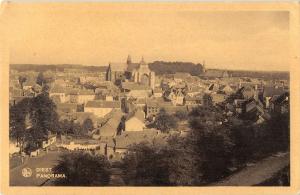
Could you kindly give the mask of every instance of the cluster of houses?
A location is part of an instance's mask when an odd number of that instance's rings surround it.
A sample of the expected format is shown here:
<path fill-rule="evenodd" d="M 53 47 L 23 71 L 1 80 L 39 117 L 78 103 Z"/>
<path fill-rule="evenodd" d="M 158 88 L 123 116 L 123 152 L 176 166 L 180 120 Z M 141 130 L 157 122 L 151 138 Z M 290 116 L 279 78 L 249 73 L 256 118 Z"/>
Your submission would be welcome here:
<path fill-rule="evenodd" d="M 288 81 L 267 81 L 262 79 L 230 77 L 228 71 L 214 70 L 205 70 L 202 76 L 192 76 L 187 73 L 181 73 L 161 75 L 157 75 L 149 69 L 148 65 L 143 59 L 138 63 L 132 63 L 130 55 L 125 63 L 111 63 L 100 72 L 89 72 L 82 69 L 66 69 L 60 72 L 54 71 L 44 75 L 54 78 L 52 82 L 48 84 L 49 88 L 49 96 L 56 104 L 58 113 L 61 121 L 66 120 L 81 124 L 87 119 L 91 119 L 93 123 L 93 130 L 87 133 L 93 141 L 89 142 L 81 142 L 77 140 L 67 140 L 59 145 L 69 150 L 96 150 L 112 159 L 121 158 L 132 144 L 145 141 L 164 144 L 168 136 L 156 129 L 147 128 L 147 121 L 153 121 L 161 109 L 165 109 L 170 114 L 180 111 L 188 111 L 196 106 L 210 104 L 222 106 L 228 115 L 239 115 L 246 116 L 254 113 L 258 118 L 257 123 L 262 122 L 270 117 L 270 112 L 288 112 L 289 108 Z M 39 86 L 36 82 L 38 73 L 33 71 L 21 72 L 10 70 L 10 104 L 15 105 L 25 97 L 34 97 L 42 91 L 43 86 Z M 26 82 L 20 82 L 20 75 L 27 77 Z M 212 101 L 204 99 L 208 94 Z"/>

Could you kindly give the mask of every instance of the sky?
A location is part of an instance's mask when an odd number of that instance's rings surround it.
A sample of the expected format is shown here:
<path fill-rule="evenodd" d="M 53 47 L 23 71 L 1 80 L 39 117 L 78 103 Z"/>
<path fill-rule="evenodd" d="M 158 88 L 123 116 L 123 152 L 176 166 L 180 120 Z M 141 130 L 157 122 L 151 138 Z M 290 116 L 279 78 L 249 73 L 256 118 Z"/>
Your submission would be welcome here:
<path fill-rule="evenodd" d="M 206 68 L 257 70 L 288 70 L 289 52 L 289 13 L 282 11 L 207 11 L 199 9 L 179 9 L 171 6 L 162 8 L 153 6 L 146 7 L 138 4 L 131 6 L 127 5 L 119 6 L 114 6 L 96 3 L 92 4 L 55 4 L 43 3 L 39 4 L 13 3 L 5 7 L 2 17 L 5 18 L 10 49 L 10 64 L 61 64 L 106 65 L 110 62 L 125 62 L 129 53 L 134 62 L 139 62 L 142 56 L 148 63 L 156 60 L 171 61 L 181 61 L 199 63 L 205 62 Z"/>

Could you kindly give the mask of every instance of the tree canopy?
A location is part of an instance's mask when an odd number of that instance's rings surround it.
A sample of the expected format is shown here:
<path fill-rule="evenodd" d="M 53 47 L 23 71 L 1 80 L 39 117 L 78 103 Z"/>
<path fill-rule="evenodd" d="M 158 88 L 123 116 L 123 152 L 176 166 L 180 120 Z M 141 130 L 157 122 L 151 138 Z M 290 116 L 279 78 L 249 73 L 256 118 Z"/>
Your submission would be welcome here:
<path fill-rule="evenodd" d="M 101 155 L 93 155 L 89 153 L 85 152 L 73 152 L 71 153 L 66 153 L 61 156 L 58 164 L 54 167 L 54 171 L 58 173 L 64 173 L 66 176 L 66 178 L 60 178 L 55 181 L 55 185 L 62 186 L 101 186 L 108 185 L 110 180 L 110 164 L 105 156 Z"/>
<path fill-rule="evenodd" d="M 177 127 L 177 122 L 176 118 L 171 115 L 167 113 L 165 109 L 161 109 L 157 115 L 154 122 L 155 127 L 163 132 L 167 132 L 172 129 Z"/>

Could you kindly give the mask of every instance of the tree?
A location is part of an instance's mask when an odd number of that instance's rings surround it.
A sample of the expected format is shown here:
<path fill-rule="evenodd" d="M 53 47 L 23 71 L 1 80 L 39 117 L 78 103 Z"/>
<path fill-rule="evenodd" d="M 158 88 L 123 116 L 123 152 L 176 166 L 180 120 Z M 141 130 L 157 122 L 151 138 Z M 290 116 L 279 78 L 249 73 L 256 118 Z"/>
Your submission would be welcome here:
<path fill-rule="evenodd" d="M 214 107 L 202 107 L 200 106 L 192 110 L 190 114 L 190 118 L 189 122 L 192 130 L 188 137 L 189 142 L 192 146 L 195 153 L 199 156 L 197 165 L 197 169 L 198 173 L 201 177 L 200 181 L 203 185 L 203 183 L 208 183 L 216 181 L 222 178 L 230 173 L 232 154 L 234 144 L 231 138 L 231 133 L 229 128 L 219 122 L 223 121 L 223 117 L 221 111 Z"/>
<path fill-rule="evenodd" d="M 230 172 L 229 168 L 231 167 L 232 163 L 232 149 L 234 145 L 230 137 L 230 131 L 222 126 L 213 125 L 207 126 L 209 125 L 201 124 L 200 120 L 198 123 L 195 120 L 192 126 L 192 132 L 189 137 L 190 141 L 194 146 L 194 150 L 199 156 L 198 166 L 197 170 L 199 175 L 201 175 L 201 183 L 209 183 L 217 181 L 222 178 L 228 175 Z"/>
<path fill-rule="evenodd" d="M 124 180 L 127 185 L 148 186 L 166 186 L 187 185 L 191 185 L 195 184 L 198 178 L 195 169 L 194 171 L 197 155 L 193 154 L 186 143 L 184 139 L 176 136 L 171 138 L 166 146 L 160 147 L 162 146 L 155 145 L 148 143 L 141 143 L 133 146 L 129 149 L 129 153 L 125 157 L 123 164 Z"/>
<path fill-rule="evenodd" d="M 27 78 L 24 76 L 19 76 L 19 78 L 18 78 L 21 88 L 22 90 L 23 88 L 23 83 L 27 81 Z"/>
<path fill-rule="evenodd" d="M 123 164 L 123 169 L 125 174 L 124 176 L 124 180 L 127 185 L 146 186 L 153 186 L 151 185 L 160 186 L 166 186 L 171 185 L 168 178 L 169 176 L 169 171 L 166 163 L 162 161 L 163 157 L 164 157 L 162 153 L 157 150 L 154 145 L 144 143 L 140 143 L 131 147 L 129 150 L 129 154 L 125 156 Z"/>
<path fill-rule="evenodd" d="M 88 119 L 85 119 L 82 126 L 83 132 L 83 134 L 86 134 L 90 131 L 92 131 L 94 127 L 93 122 L 90 118 L 86 118 Z"/>
<path fill-rule="evenodd" d="M 37 77 L 36 83 L 40 85 L 41 86 L 43 86 L 46 82 L 45 78 L 43 74 L 43 72 L 40 72 Z"/>
<path fill-rule="evenodd" d="M 28 122 L 27 124 L 29 113 L 29 110 L 31 106 L 31 102 L 30 98 L 25 98 L 19 102 L 15 105 L 10 107 L 9 112 L 9 133 L 10 139 L 15 139 L 17 143 L 20 147 L 22 152 L 23 150 L 24 144 L 26 140 L 26 130 L 29 126 Z"/>
<path fill-rule="evenodd" d="M 175 116 L 177 118 L 180 120 L 186 120 L 188 117 L 188 113 L 184 111 L 176 111 Z"/>
<path fill-rule="evenodd" d="M 168 114 L 165 110 L 166 109 L 161 109 L 157 115 L 155 120 L 154 123 L 155 127 L 160 130 L 164 132 L 168 132 L 170 129 L 178 127 L 177 126 L 177 120 L 173 116 Z"/>
<path fill-rule="evenodd" d="M 85 152 L 74 152 L 70 153 L 67 153 L 60 156 L 59 163 L 54 167 L 54 171 L 58 173 L 64 173 L 67 178 L 60 178 L 55 181 L 55 185 L 62 186 L 101 186 L 108 185 L 110 180 L 110 176 L 111 174 L 109 170 L 110 168 L 110 164 L 106 157 L 102 155 L 93 155 L 89 153 Z"/>
<path fill-rule="evenodd" d="M 32 124 L 30 140 L 37 145 L 42 141 L 43 141 L 48 134 L 48 132 L 52 132 L 55 133 L 59 131 L 58 120 L 58 116 L 56 112 L 56 106 L 54 102 L 50 99 L 47 93 L 43 93 L 31 99 L 33 100 L 32 101 L 30 109 L 30 117 L 33 122 Z"/>

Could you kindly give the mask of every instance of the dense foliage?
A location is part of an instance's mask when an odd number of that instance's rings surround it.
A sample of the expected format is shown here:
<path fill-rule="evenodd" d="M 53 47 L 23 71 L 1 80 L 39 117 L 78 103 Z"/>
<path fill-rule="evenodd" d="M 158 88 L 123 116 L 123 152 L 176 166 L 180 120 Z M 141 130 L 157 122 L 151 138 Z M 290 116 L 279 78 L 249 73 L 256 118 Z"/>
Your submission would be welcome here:
<path fill-rule="evenodd" d="M 168 131 L 177 127 L 177 119 L 171 115 L 167 113 L 165 109 L 161 109 L 157 115 L 155 119 L 154 124 L 155 127 L 163 132 L 168 132 Z"/>
<path fill-rule="evenodd" d="M 58 124 L 58 116 L 56 112 L 56 106 L 47 93 L 42 93 L 32 98 L 25 98 L 16 104 L 10 107 L 10 138 L 16 139 L 17 143 L 22 146 L 26 141 L 28 150 L 34 149 L 40 146 L 41 141 L 45 140 L 49 132 L 56 133 L 59 131 Z"/>
<path fill-rule="evenodd" d="M 143 143 L 136 145 L 132 146 L 129 150 L 129 154 L 125 158 L 123 164 L 124 180 L 127 185 L 145 186 L 149 186 L 153 185 L 157 186 L 192 185 L 197 178 L 196 174 L 194 174 L 198 172 L 194 170 L 196 161 L 194 159 L 195 155 L 191 149 L 181 147 L 184 145 L 188 146 L 184 141 L 184 140 L 178 137 L 174 137 L 169 140 L 169 145 L 162 147 L 157 145 L 153 145 L 149 143 Z"/>
<path fill-rule="evenodd" d="M 110 180 L 110 170 L 109 172 L 110 166 L 109 162 L 104 155 L 93 155 L 89 153 L 85 152 L 74 152 L 70 153 L 63 154 L 60 158 L 59 162 L 54 168 L 54 172 L 59 173 L 64 173 L 67 177 L 55 180 L 55 185 L 72 186 L 99 186 L 108 185 Z"/>
<path fill-rule="evenodd" d="M 187 137 L 172 137 L 166 145 L 141 144 L 133 146 L 129 151 L 124 160 L 123 167 L 125 175 L 124 179 L 127 185 L 143 185 L 147 186 L 156 185 L 168 186 L 179 185 L 206 185 L 221 180 L 231 174 L 235 171 L 245 167 L 247 163 L 259 160 L 279 151 L 289 151 L 289 114 L 274 115 L 269 121 L 259 125 L 255 125 L 251 121 L 229 118 L 224 114 L 222 109 L 212 106 L 200 106 L 195 108 L 189 113 L 188 117 L 191 130 Z M 181 118 L 184 113 L 176 113 L 172 118 Z"/>

